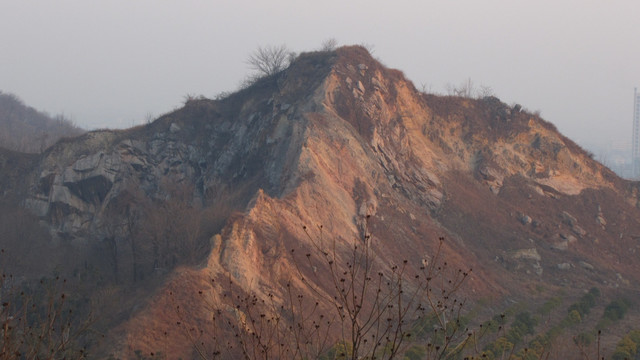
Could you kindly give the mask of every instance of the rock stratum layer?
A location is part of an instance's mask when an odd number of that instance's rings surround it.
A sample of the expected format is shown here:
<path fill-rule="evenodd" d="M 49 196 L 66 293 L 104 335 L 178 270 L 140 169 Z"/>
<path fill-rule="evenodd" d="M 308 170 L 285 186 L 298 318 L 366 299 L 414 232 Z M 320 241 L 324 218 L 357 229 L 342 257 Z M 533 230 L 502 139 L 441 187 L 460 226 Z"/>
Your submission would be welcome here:
<path fill-rule="evenodd" d="M 584 289 L 593 286 L 634 289 L 640 282 L 638 184 L 620 179 L 538 116 L 504 104 L 494 97 L 473 99 L 422 94 L 399 71 L 385 68 L 360 47 L 345 47 L 332 52 L 302 54 L 286 69 L 222 100 L 197 99 L 145 126 L 123 131 L 97 131 L 57 143 L 41 156 L 24 159 L 19 184 L 7 185 L 5 193 L 17 195 L 26 207 L 45 221 L 57 237 L 82 242 L 91 234 L 100 233 L 113 210 L 122 206 L 133 192 L 150 199 L 167 199 L 163 184 L 189 184 L 189 202 L 229 208 L 219 216 L 226 225 L 211 240 L 211 251 L 199 266 L 178 266 L 148 301 L 110 334 L 117 354 L 128 358 L 137 348 L 144 353 L 162 350 L 168 358 L 192 355 L 190 339 L 175 326 L 175 322 L 197 323 L 203 330 L 212 303 L 225 305 L 223 279 L 231 279 L 240 292 L 284 297 L 283 284 L 290 280 L 296 266 L 288 254 L 292 248 L 309 249 L 322 224 L 322 237 L 336 242 L 339 251 L 347 252 L 353 240 L 361 238 L 365 223 L 372 235 L 371 245 L 381 265 L 406 260 L 413 264 L 428 261 L 444 236 L 443 258 L 455 267 L 475 269 L 463 291 L 471 298 L 497 299 L 526 293 L 541 283 L 550 288 Z M 16 172 L 9 155 L 0 154 L 0 169 Z M 176 298 L 187 312 L 186 318 L 175 313 Z"/>

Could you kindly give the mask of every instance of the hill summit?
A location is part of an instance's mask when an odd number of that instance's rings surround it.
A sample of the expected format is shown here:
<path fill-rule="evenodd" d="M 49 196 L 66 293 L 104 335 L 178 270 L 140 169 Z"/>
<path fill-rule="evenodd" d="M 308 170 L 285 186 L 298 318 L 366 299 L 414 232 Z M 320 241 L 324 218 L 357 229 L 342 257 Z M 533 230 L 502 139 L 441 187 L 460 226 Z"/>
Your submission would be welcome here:
<path fill-rule="evenodd" d="M 309 297 L 331 298 L 332 285 L 328 279 L 299 270 L 299 264 L 290 255 L 292 249 L 308 252 L 319 248 L 347 261 L 357 239 L 364 239 L 377 264 L 430 264 L 437 254 L 453 269 L 474 269 L 461 291 L 466 298 L 502 304 L 507 300 L 540 302 L 562 291 L 575 298 L 591 287 L 599 287 L 605 293 L 635 291 L 640 283 L 638 184 L 622 180 L 540 117 L 490 97 L 476 99 L 420 93 L 399 71 L 384 67 L 363 48 L 354 45 L 329 52 L 303 53 L 285 69 L 221 100 L 195 99 L 148 125 L 122 131 L 96 131 L 57 143 L 39 157 L 29 157 L 18 171 L 11 164 L 11 154 L 0 156 L 0 169 L 21 173 L 5 186 L 5 197 L 17 198 L 47 226 L 56 241 L 80 248 L 88 259 L 96 243 L 110 251 L 93 265 L 106 272 L 103 281 L 118 289 L 137 288 L 151 279 L 161 279 L 155 292 L 123 312 L 109 332 L 110 350 L 124 358 L 131 358 L 137 350 L 145 354 L 160 350 L 169 358 L 192 357 L 195 341 L 189 329 L 202 329 L 198 342 L 214 344 L 216 330 L 206 323 L 213 305 L 241 317 L 229 292 L 273 301 L 274 307 L 286 303 L 290 284 Z M 317 280 L 309 288 L 295 274 Z"/>

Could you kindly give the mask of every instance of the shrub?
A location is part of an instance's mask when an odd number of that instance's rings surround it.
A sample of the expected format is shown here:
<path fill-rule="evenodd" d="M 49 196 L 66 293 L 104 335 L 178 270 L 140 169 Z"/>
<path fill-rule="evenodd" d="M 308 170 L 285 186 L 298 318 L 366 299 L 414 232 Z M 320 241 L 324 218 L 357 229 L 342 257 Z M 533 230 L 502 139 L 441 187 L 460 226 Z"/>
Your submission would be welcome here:
<path fill-rule="evenodd" d="M 576 303 L 572 304 L 568 309 L 568 313 L 571 313 L 573 311 L 577 311 L 580 316 L 583 317 L 589 314 L 590 309 L 594 307 L 596 303 L 596 299 L 600 296 L 600 290 L 594 287 L 594 288 L 590 289 L 589 292 L 582 296 L 580 300 Z"/>
<path fill-rule="evenodd" d="M 0 279 L 0 300 L 2 301 L 0 311 L 0 358 L 47 359 L 69 358 L 78 359 L 87 358 L 86 350 L 89 340 L 86 336 L 92 323 L 91 316 L 86 313 L 84 303 L 71 298 L 64 290 L 67 281 L 58 277 L 52 278 L 43 278 L 38 283 L 31 286 L 25 283 L 20 283 L 13 276 L 3 273 Z"/>
<path fill-rule="evenodd" d="M 578 324 L 582 321 L 582 318 L 579 311 L 574 309 L 570 311 L 566 319 L 567 325 L 570 326 Z"/>
<path fill-rule="evenodd" d="M 634 330 L 621 339 L 616 346 L 616 347 L 612 356 L 612 360 L 635 359 L 636 357 L 639 343 L 636 341 L 640 339 L 640 331 Z"/>
<path fill-rule="evenodd" d="M 627 311 L 629 306 L 627 301 L 618 299 L 610 302 L 606 307 L 604 311 L 603 318 L 608 319 L 612 321 L 617 321 L 622 319 L 625 315 Z"/>

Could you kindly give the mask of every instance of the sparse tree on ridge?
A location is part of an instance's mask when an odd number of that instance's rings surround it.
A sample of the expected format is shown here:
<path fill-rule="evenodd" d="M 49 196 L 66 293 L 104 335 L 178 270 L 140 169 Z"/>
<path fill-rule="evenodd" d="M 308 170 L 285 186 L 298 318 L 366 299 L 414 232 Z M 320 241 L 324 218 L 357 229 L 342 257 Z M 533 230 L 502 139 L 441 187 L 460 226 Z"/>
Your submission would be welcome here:
<path fill-rule="evenodd" d="M 285 69 L 290 62 L 293 54 L 285 45 L 280 45 L 278 46 L 272 46 L 258 47 L 250 56 L 247 62 L 251 69 L 255 70 L 259 76 L 271 76 Z"/>
<path fill-rule="evenodd" d="M 335 50 L 338 44 L 337 40 L 334 38 L 331 38 L 324 40 L 321 45 L 320 51 L 327 51 L 327 52 Z"/>

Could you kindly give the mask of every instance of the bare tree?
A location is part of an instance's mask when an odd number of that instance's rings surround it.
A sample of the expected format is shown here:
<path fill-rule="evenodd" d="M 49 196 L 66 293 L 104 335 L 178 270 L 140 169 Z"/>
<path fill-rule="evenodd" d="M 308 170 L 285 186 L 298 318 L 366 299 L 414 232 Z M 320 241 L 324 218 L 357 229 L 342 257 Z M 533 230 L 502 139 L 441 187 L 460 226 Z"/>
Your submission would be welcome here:
<path fill-rule="evenodd" d="M 324 40 L 321 45 L 320 51 L 324 51 L 328 52 L 333 51 L 336 49 L 338 43 L 336 39 L 334 38 L 330 38 L 325 40 Z"/>
<path fill-rule="evenodd" d="M 258 47 L 250 56 L 247 62 L 251 69 L 255 70 L 259 76 L 271 76 L 285 69 L 291 60 L 291 56 L 292 52 L 284 45 L 277 46 L 272 46 Z"/>
<path fill-rule="evenodd" d="M 152 112 L 147 112 L 144 117 L 145 124 L 149 124 L 153 122 L 156 117 Z"/>
<path fill-rule="evenodd" d="M 413 266 L 405 259 L 394 265 L 386 266 L 379 262 L 371 246 L 372 236 L 368 229 L 368 217 L 366 218 L 361 236 L 352 243 L 346 257 L 338 251 L 335 239 L 323 239 L 321 226 L 317 237 L 311 236 L 306 227 L 305 231 L 315 249 L 305 255 L 306 260 L 295 260 L 300 278 L 316 297 L 316 301 L 330 304 L 337 319 L 338 339 L 337 357 L 354 360 L 362 358 L 397 359 L 412 345 L 422 342 L 428 345 L 424 347 L 426 359 L 451 358 L 463 350 L 470 338 L 469 330 L 463 327 L 460 320 L 465 301 L 457 298 L 459 290 L 471 271 L 448 269 L 446 261 L 441 260 L 442 237 L 430 263 Z M 316 286 L 322 280 L 308 281 L 319 274 L 328 277 L 331 283 L 328 293 Z M 323 270 L 314 272 L 315 268 Z"/>
<path fill-rule="evenodd" d="M 471 79 L 472 78 L 468 78 L 458 86 L 451 84 L 446 85 L 447 94 L 452 96 L 456 96 L 468 98 L 472 98 L 475 91 L 475 86 Z"/>
<path fill-rule="evenodd" d="M 495 96 L 493 89 L 489 86 L 485 85 L 480 85 L 479 89 L 477 91 L 477 97 L 480 99 L 484 98 L 489 97 Z"/>
<path fill-rule="evenodd" d="M 467 78 L 467 79 L 457 86 L 450 83 L 445 86 L 446 91 L 448 96 L 455 96 L 467 98 L 474 98 L 480 99 L 488 97 L 495 96 L 493 89 L 489 86 L 482 84 L 478 86 L 473 82 L 471 78 Z"/>
<path fill-rule="evenodd" d="M 0 269 L 0 359 L 87 359 L 86 349 L 87 341 L 86 337 L 93 322 L 91 313 L 84 309 L 80 309 L 79 302 L 66 292 L 67 280 L 59 277 L 51 278 L 42 277 L 39 282 L 28 282 Z M 0 265 L 8 255 L 2 248 L 0 252 Z"/>
<path fill-rule="evenodd" d="M 167 183 L 162 185 L 167 195 L 167 200 L 148 203 L 141 209 L 144 213 L 140 219 L 129 218 L 141 227 L 130 232 L 140 237 L 136 244 L 131 243 L 133 254 L 139 259 L 146 256 L 151 256 L 154 270 L 161 270 L 166 271 L 182 263 L 192 264 L 201 259 L 202 254 L 206 254 L 206 248 L 208 244 L 208 238 L 202 234 L 202 208 L 192 204 L 193 189 L 191 185 Z M 131 241 L 136 240 L 133 236 Z"/>
<path fill-rule="evenodd" d="M 375 51 L 375 45 L 370 43 L 359 43 L 361 44 L 357 44 L 362 47 L 371 55 L 373 55 Z"/>

